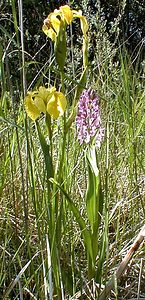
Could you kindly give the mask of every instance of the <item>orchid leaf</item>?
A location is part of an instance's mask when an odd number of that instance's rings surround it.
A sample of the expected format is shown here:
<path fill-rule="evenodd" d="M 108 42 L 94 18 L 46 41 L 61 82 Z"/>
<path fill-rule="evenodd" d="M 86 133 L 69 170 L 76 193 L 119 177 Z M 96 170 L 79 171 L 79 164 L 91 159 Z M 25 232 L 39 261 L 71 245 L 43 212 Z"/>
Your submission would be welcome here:
<path fill-rule="evenodd" d="M 89 148 L 87 154 L 88 174 L 88 183 L 86 195 L 86 202 L 87 212 L 91 227 L 92 233 L 92 245 L 94 257 L 94 260 L 96 256 L 98 251 L 98 233 L 101 217 L 103 205 L 103 197 L 101 189 L 99 171 L 97 166 L 96 149 L 95 145 L 90 147 Z"/>
<path fill-rule="evenodd" d="M 79 210 L 78 209 L 73 202 L 70 197 L 67 193 L 62 187 L 59 183 L 52 178 L 48 180 L 55 184 L 57 184 L 56 185 L 64 195 L 65 196 L 67 201 L 69 205 L 70 210 L 71 210 L 75 217 L 79 225 L 84 241 L 87 251 L 89 254 L 92 260 L 93 260 L 92 242 L 91 234 L 89 230 L 87 228 L 84 220 L 80 214 Z"/>

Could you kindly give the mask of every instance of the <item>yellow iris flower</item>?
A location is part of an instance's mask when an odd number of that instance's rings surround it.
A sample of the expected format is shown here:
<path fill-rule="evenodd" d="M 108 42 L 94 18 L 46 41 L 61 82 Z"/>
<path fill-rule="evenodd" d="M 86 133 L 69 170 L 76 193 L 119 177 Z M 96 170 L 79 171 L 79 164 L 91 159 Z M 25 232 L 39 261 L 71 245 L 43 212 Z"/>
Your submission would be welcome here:
<path fill-rule="evenodd" d="M 54 12 L 49 14 L 48 17 L 44 20 L 44 24 L 42 28 L 42 29 L 46 35 L 52 39 L 54 41 L 55 41 L 57 37 L 61 26 L 63 26 L 67 23 L 69 25 L 71 24 L 74 18 L 78 18 L 80 19 L 81 29 L 83 33 L 83 34 L 85 37 L 88 30 L 88 24 L 86 18 L 82 15 L 82 11 L 81 10 L 77 11 L 75 10 L 71 10 L 69 6 L 68 5 L 64 5 L 59 8 L 59 10 L 55 9 Z"/>
<path fill-rule="evenodd" d="M 46 111 L 55 119 L 59 118 L 58 117 L 63 115 L 67 105 L 66 97 L 61 92 L 57 92 L 55 87 L 49 88 L 41 87 L 36 91 L 32 92 L 28 92 L 24 100 L 25 108 L 26 111 L 29 117 L 34 121 L 39 117 L 41 113 L 46 113 Z"/>

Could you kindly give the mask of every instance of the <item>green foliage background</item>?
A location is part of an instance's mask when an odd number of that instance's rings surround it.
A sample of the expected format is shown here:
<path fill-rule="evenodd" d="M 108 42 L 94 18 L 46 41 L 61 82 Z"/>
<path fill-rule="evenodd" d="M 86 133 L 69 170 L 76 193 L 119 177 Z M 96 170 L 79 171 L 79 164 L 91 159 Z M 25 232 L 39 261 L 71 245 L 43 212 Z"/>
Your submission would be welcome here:
<path fill-rule="evenodd" d="M 94 1 L 85 0 L 81 1 L 68 1 L 74 9 L 81 9 L 86 16 L 89 23 L 90 29 L 89 31 L 91 43 L 89 53 L 89 63 L 96 66 L 96 58 L 99 62 L 100 65 L 103 58 L 100 57 L 100 53 L 104 51 L 106 46 L 106 53 L 111 47 L 116 48 L 120 47 L 126 49 L 131 56 L 134 64 L 142 62 L 145 52 L 145 41 L 144 43 L 145 29 L 144 23 L 145 13 L 144 1 L 122 0 L 124 1 Z M 43 65 L 49 58 L 52 52 L 51 44 L 47 42 L 42 30 L 42 24 L 47 15 L 56 8 L 67 3 L 67 1 L 34 1 L 25 0 L 23 3 L 23 17 L 24 35 L 25 57 L 26 63 L 28 63 L 27 74 L 27 81 L 29 86 L 32 79 L 32 72 L 38 72 Z M 17 1 L 1 1 L 0 7 L 1 31 L 1 46 L 4 49 L 10 39 L 12 39 L 9 51 L 12 49 L 12 53 L 8 55 L 11 63 L 11 74 L 13 78 L 13 84 L 18 84 L 18 79 L 20 75 L 19 68 L 18 45 L 15 44 L 15 39 L 14 37 L 16 24 L 15 23 L 15 18 L 18 17 L 18 6 Z M 78 28 L 73 26 L 74 35 L 73 38 L 74 45 L 76 44 L 78 33 Z M 118 61 L 118 50 L 113 56 L 114 61 Z M 77 59 L 79 60 L 80 54 L 78 50 Z M 17 31 L 17 39 L 19 38 L 19 34 Z"/>

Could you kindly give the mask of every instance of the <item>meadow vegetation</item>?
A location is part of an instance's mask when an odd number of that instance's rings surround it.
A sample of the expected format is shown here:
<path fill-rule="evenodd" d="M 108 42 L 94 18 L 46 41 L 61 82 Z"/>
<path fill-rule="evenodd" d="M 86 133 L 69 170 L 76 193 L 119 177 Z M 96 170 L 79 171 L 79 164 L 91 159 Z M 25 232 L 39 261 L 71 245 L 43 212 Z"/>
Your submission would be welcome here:
<path fill-rule="evenodd" d="M 75 1 L 70 9 L 75 9 L 73 22 L 61 11 L 58 21 L 65 16 L 61 24 L 57 25 L 53 33 L 53 38 L 48 37 L 43 40 L 50 27 L 41 30 L 42 40 L 39 50 L 33 55 L 26 51 L 27 46 L 25 41 L 29 35 L 29 31 L 23 29 L 24 19 L 21 0 L 18 8 L 14 0 L 11 3 L 11 26 L 6 27 L 1 25 L 3 43 L 0 48 L 0 78 L 1 82 L 0 131 L 1 135 L 0 148 L 1 168 L 0 203 L 0 299 L 59 299 L 99 299 L 110 278 L 114 277 L 114 284 L 111 292 L 102 299 L 145 299 L 145 274 L 144 265 L 145 245 L 141 243 L 121 275 L 116 280 L 115 271 L 127 253 L 136 237 L 144 225 L 145 211 L 145 158 L 144 154 L 145 144 L 145 99 L 144 80 L 145 64 L 138 50 L 135 61 L 126 49 L 126 41 L 119 43 L 117 39 L 120 19 L 116 19 L 113 29 L 114 41 L 110 41 L 106 26 L 106 20 L 100 17 L 99 12 L 90 19 L 89 14 L 85 9 L 85 2 L 82 16 L 78 14 L 79 4 L 75 5 Z M 101 125 L 104 129 L 104 137 L 99 148 L 92 149 L 89 143 L 80 145 L 77 134 L 76 123 L 76 116 L 80 97 L 83 91 L 90 88 L 95 90 L 101 115 Z M 25 103 L 28 92 L 35 91 L 28 100 L 35 101 L 40 87 L 47 89 L 54 87 L 58 93 L 62 92 L 65 98 L 63 104 L 60 99 L 60 94 L 53 94 L 54 98 L 60 101 L 58 105 L 59 109 L 53 113 L 48 104 L 39 110 L 37 118 Z M 47 16 L 42 15 L 42 25 Z M 86 18 L 89 26 L 87 31 L 86 24 Z M 60 33 L 64 40 L 61 44 Z M 37 31 L 34 35 L 37 43 Z M 124 9 L 122 0 L 122 14 Z M 65 46 L 66 32 L 67 37 Z"/>

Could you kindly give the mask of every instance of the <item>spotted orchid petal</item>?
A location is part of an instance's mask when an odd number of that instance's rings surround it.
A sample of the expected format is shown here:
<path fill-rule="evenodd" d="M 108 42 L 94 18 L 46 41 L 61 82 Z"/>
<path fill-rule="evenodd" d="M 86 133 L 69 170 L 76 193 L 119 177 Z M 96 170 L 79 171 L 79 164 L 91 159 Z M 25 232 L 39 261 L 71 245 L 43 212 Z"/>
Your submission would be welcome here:
<path fill-rule="evenodd" d="M 81 95 L 80 100 L 78 106 L 78 110 L 76 120 L 76 125 L 77 129 L 78 139 L 81 145 L 83 144 L 87 144 L 91 143 L 91 141 L 95 140 L 96 146 L 100 147 L 102 141 L 104 136 L 104 128 L 101 127 L 101 120 L 100 113 L 99 100 L 95 92 L 95 91 L 88 90 L 84 90 Z"/>

